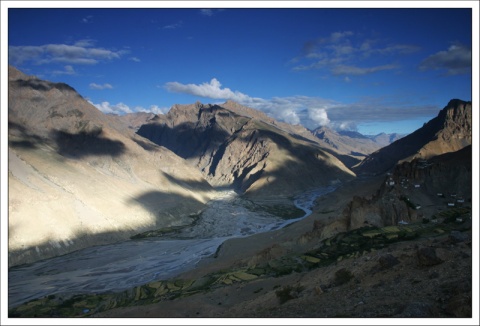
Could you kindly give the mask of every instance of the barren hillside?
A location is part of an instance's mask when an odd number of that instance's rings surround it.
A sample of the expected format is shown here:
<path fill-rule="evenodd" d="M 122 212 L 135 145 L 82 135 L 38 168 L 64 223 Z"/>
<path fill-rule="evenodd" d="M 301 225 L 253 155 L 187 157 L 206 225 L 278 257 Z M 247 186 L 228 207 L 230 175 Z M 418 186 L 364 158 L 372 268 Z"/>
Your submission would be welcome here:
<path fill-rule="evenodd" d="M 232 187 L 238 192 L 257 197 L 288 196 L 312 187 L 328 184 L 333 181 L 347 180 L 354 177 L 353 173 L 335 157 L 327 152 L 316 142 L 294 132 L 294 126 L 286 127 L 258 111 L 244 107 L 232 102 L 228 102 L 224 105 L 204 105 L 200 103 L 189 105 L 175 105 L 166 115 L 158 116 L 139 128 L 138 133 L 154 142 L 171 150 L 185 159 L 199 170 L 211 184 L 220 187 Z"/>
<path fill-rule="evenodd" d="M 54 83 L 27 76 L 10 66 L 9 71 L 9 265 L 16 265 L 67 253 L 74 250 L 98 244 L 109 243 L 127 239 L 132 235 L 148 229 L 192 223 L 191 215 L 199 212 L 206 201 L 212 198 L 213 190 L 198 171 L 185 163 L 183 159 L 166 149 L 156 145 L 137 135 L 114 117 L 103 114 L 81 97 L 76 91 L 66 84 Z"/>

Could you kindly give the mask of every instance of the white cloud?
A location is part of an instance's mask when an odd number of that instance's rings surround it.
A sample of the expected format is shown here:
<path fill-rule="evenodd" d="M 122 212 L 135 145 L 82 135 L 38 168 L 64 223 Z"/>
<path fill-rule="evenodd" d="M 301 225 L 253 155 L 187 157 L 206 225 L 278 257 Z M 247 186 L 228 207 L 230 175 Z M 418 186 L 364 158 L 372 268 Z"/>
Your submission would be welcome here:
<path fill-rule="evenodd" d="M 433 117 L 438 114 L 439 108 L 432 106 L 421 106 L 403 102 L 396 99 L 378 99 L 370 98 L 350 104 L 346 104 L 318 97 L 301 96 L 279 97 L 274 97 L 270 99 L 255 98 L 241 92 L 221 87 L 221 83 L 214 77 L 209 83 L 195 84 L 183 84 L 176 82 L 166 83 L 165 88 L 170 91 L 214 99 L 233 100 L 243 105 L 260 110 L 278 120 L 293 124 L 300 124 L 311 130 L 319 126 L 327 126 L 338 129 L 356 130 L 357 124 L 376 122 L 388 122 L 414 119 L 420 117 Z"/>
<path fill-rule="evenodd" d="M 220 99 L 231 100 L 243 103 L 252 101 L 253 99 L 249 97 L 249 96 L 237 91 L 233 91 L 228 88 L 221 88 L 221 83 L 214 77 L 209 83 L 205 82 L 199 85 L 195 84 L 182 84 L 178 82 L 166 82 L 165 87 L 169 92 L 183 93 L 198 96 L 214 99 Z"/>
<path fill-rule="evenodd" d="M 127 105 L 121 102 L 116 104 L 110 104 L 109 102 L 105 101 L 98 104 L 94 104 L 93 102 L 89 101 L 89 103 L 95 106 L 99 110 L 107 114 L 113 114 L 122 115 L 130 113 L 141 112 L 151 112 L 157 114 L 164 114 L 168 112 L 170 108 L 163 107 L 163 108 L 156 105 L 151 105 L 148 109 L 141 106 L 137 106 L 132 109 Z"/>
<path fill-rule="evenodd" d="M 109 60 L 118 59 L 127 51 L 114 51 L 102 48 L 93 47 L 93 40 L 80 40 L 72 45 L 64 44 L 48 44 L 37 46 L 9 46 L 9 63 L 15 65 L 19 65 L 25 62 L 30 61 L 36 64 L 60 63 L 77 64 L 86 64 L 90 65 L 95 64 L 103 60 Z"/>
<path fill-rule="evenodd" d="M 284 122 L 294 125 L 300 124 L 300 119 L 294 109 L 285 109 L 283 110 L 279 110 L 277 114 L 277 119 Z"/>
<path fill-rule="evenodd" d="M 136 107 L 135 110 L 137 112 L 151 112 L 157 114 L 165 114 L 171 109 L 167 107 L 160 107 L 156 105 L 151 105 L 148 109 L 141 107 Z"/>
<path fill-rule="evenodd" d="M 101 85 L 94 83 L 90 83 L 89 85 L 90 89 L 99 90 L 109 89 L 113 89 L 113 86 L 110 84 L 106 83 Z"/>
<path fill-rule="evenodd" d="M 136 62 L 141 62 L 141 60 L 139 58 L 135 57 L 130 57 L 129 60 Z"/>
<path fill-rule="evenodd" d="M 76 73 L 74 69 L 71 65 L 66 65 L 65 67 L 64 65 L 64 70 L 57 70 L 53 71 L 53 74 L 58 75 L 75 75 Z"/>
<path fill-rule="evenodd" d="M 352 131 L 356 131 L 358 130 L 357 125 L 355 122 L 351 121 L 345 121 L 335 124 L 335 129 L 342 130 Z"/>
<path fill-rule="evenodd" d="M 461 45 L 452 45 L 445 51 L 440 51 L 428 57 L 422 61 L 419 67 L 421 71 L 430 70 L 446 70 L 447 75 L 452 75 L 465 74 L 471 72 L 472 50 Z"/>
<path fill-rule="evenodd" d="M 95 104 L 91 102 L 90 103 L 96 107 L 98 109 L 104 113 L 109 114 L 117 114 L 121 115 L 127 113 L 133 113 L 133 112 L 126 104 L 122 103 L 121 102 L 115 105 L 113 105 L 106 101 L 104 101 L 99 104 Z"/>
<path fill-rule="evenodd" d="M 232 100 L 246 106 L 261 110 L 272 117 L 278 120 L 293 124 L 302 124 L 309 128 L 313 128 L 321 124 L 329 123 L 326 114 L 326 108 L 333 105 L 333 102 L 328 100 L 303 96 L 285 97 L 275 97 L 269 100 L 252 97 L 238 91 L 233 91 L 229 88 L 222 88 L 220 82 L 214 77 L 210 82 L 206 82 L 201 84 L 182 84 L 178 82 L 169 82 L 165 84 L 165 88 L 171 92 L 181 93 L 213 99 Z M 302 112 L 306 109 L 311 111 L 311 118 L 308 113 Z M 315 109 L 322 106 L 325 109 Z"/>
<path fill-rule="evenodd" d="M 308 115 L 311 120 L 319 126 L 325 126 L 329 124 L 330 122 L 326 109 L 322 108 L 309 108 L 308 111 Z"/>

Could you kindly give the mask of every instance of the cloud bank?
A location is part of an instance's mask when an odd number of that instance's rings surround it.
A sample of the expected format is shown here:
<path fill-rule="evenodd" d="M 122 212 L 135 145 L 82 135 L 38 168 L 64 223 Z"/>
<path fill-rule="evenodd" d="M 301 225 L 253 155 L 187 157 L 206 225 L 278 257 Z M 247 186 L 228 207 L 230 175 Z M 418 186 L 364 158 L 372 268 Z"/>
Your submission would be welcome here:
<path fill-rule="evenodd" d="M 113 89 L 113 86 L 110 84 L 106 83 L 102 85 L 101 85 L 94 83 L 90 83 L 89 85 L 90 89 L 99 90 L 109 89 Z"/>
<path fill-rule="evenodd" d="M 9 64 L 16 65 L 20 65 L 26 62 L 30 62 L 37 65 L 53 63 L 68 64 L 93 65 L 102 61 L 106 61 L 120 58 L 127 51 L 114 51 L 102 48 L 94 47 L 92 40 L 81 40 L 71 45 L 65 44 L 48 44 L 36 46 L 9 46 L 8 50 Z"/>
<path fill-rule="evenodd" d="M 169 91 L 218 100 L 232 100 L 246 106 L 260 110 L 278 120 L 293 124 L 301 124 L 307 128 L 312 129 L 321 126 L 328 126 L 335 129 L 343 129 L 356 130 L 356 126 L 363 123 L 378 122 L 388 122 L 414 119 L 420 117 L 434 117 L 438 112 L 438 108 L 433 106 L 419 106 L 402 104 L 395 100 L 366 99 L 352 104 L 346 104 L 318 97 L 301 96 L 281 97 L 275 97 L 268 99 L 253 97 L 238 91 L 233 91 L 229 88 L 222 88 L 220 81 L 214 78 L 209 82 L 198 84 L 184 84 L 177 82 L 167 82 L 164 87 Z"/>
<path fill-rule="evenodd" d="M 293 66 L 292 71 L 322 70 L 329 73 L 334 76 L 359 76 L 371 74 L 381 71 L 399 69 L 400 65 L 392 63 L 378 64 L 378 62 L 393 60 L 393 56 L 398 55 L 406 55 L 419 51 L 420 47 L 409 44 L 383 44 L 382 40 L 372 39 L 365 39 L 351 31 L 332 32 L 329 36 L 307 41 L 303 47 L 301 55 L 294 58 L 290 61 Z M 351 79 L 343 79 L 348 82 Z"/>
<path fill-rule="evenodd" d="M 151 112 L 157 114 L 164 114 L 168 112 L 170 108 L 161 108 L 156 105 L 152 105 L 148 108 L 140 107 L 142 106 L 137 106 L 132 108 L 125 104 L 121 102 L 116 104 L 112 104 L 106 101 L 96 104 L 90 101 L 88 102 L 97 108 L 97 109 L 106 114 L 112 114 L 121 115 L 138 112 Z"/>
<path fill-rule="evenodd" d="M 440 51 L 428 57 L 422 61 L 419 67 L 421 71 L 432 70 L 439 70 L 446 71 L 446 75 L 455 75 L 471 73 L 472 65 L 472 52 L 471 48 L 464 47 L 463 45 L 452 45 L 445 51 Z"/>

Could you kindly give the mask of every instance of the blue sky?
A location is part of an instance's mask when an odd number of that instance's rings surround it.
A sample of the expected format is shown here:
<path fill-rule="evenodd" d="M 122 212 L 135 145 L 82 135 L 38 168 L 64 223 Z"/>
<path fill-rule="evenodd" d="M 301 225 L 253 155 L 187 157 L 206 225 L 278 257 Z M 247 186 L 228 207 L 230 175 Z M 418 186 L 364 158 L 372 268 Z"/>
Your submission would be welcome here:
<path fill-rule="evenodd" d="M 139 111 L 167 112 L 172 105 L 192 103 L 222 103 L 229 99 L 261 110 L 282 121 L 301 124 L 311 129 L 323 125 L 338 129 L 357 130 L 365 134 L 390 133 L 410 133 L 432 118 L 453 98 L 472 100 L 472 9 L 409 9 L 405 8 L 379 9 L 356 8 L 348 9 L 309 8 L 295 9 L 225 8 L 221 9 L 181 8 L 135 8 L 19 9 L 9 8 L 8 13 L 8 62 L 23 72 L 56 82 L 66 82 L 103 112 L 120 114 Z M 63 2 L 53 2 L 60 8 Z M 84 1 L 83 6 L 93 5 Z"/>

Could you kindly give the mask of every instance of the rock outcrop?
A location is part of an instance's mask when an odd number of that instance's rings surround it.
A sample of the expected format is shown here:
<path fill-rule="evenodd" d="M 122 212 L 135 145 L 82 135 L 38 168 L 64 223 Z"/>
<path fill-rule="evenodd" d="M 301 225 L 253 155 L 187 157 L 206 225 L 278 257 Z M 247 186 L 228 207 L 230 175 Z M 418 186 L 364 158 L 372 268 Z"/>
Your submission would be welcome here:
<path fill-rule="evenodd" d="M 386 176 L 385 181 L 375 194 L 369 198 L 355 196 L 345 209 L 343 214 L 349 223 L 349 228 L 353 229 L 367 225 L 382 226 L 394 225 L 413 222 L 423 219 L 428 220 L 436 219 L 435 214 L 449 208 L 470 206 L 472 201 L 471 195 L 472 191 L 472 149 L 471 144 L 458 151 L 437 156 L 429 160 L 415 159 L 410 162 L 404 162 L 395 166 L 392 173 Z"/>
<path fill-rule="evenodd" d="M 351 169 L 358 174 L 380 174 L 388 171 L 394 167 L 397 163 L 405 161 L 410 161 L 416 158 L 425 159 L 429 159 L 435 156 L 459 150 L 472 144 L 472 103 L 455 99 L 450 101 L 446 107 L 439 112 L 438 116 L 426 123 L 420 128 L 411 134 L 402 138 L 370 155 Z"/>

